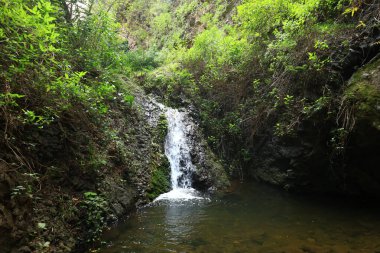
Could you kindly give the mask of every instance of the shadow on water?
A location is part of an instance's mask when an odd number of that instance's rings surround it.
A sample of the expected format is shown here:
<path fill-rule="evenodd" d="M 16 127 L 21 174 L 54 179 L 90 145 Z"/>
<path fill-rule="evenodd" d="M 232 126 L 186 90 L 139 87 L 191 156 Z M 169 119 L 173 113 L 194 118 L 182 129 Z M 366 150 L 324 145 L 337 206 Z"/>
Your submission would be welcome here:
<path fill-rule="evenodd" d="M 380 208 L 356 205 L 335 199 L 317 199 L 304 196 L 291 195 L 270 187 L 256 183 L 246 183 L 241 185 L 234 191 L 211 199 L 193 200 L 181 202 L 159 201 L 141 209 L 134 214 L 124 223 L 106 233 L 103 239 L 110 244 L 100 251 L 104 253 L 144 252 L 228 252 L 248 252 L 269 253 L 273 252 L 300 253 L 347 253 L 366 252 L 371 253 L 380 252 Z"/>

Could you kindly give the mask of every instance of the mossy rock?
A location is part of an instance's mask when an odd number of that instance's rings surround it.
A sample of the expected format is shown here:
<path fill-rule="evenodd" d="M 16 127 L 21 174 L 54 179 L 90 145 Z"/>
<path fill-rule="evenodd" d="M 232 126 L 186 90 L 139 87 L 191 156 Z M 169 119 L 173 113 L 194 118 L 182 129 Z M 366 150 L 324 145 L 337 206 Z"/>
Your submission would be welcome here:
<path fill-rule="evenodd" d="M 160 160 L 161 160 L 159 165 L 155 168 L 153 169 L 151 177 L 150 186 L 147 192 L 147 197 L 151 200 L 152 200 L 159 196 L 159 195 L 169 191 L 171 189 L 170 174 L 170 166 L 169 162 L 166 157 L 162 156 Z"/>
<path fill-rule="evenodd" d="M 353 106 L 356 119 L 362 121 L 367 121 L 375 128 L 380 131 L 380 58 L 372 63 L 367 65 L 355 73 L 351 79 L 348 87 L 344 93 L 344 101 L 345 103 Z"/>
<path fill-rule="evenodd" d="M 206 141 L 201 139 L 203 137 L 198 136 L 199 140 L 203 140 L 198 143 L 201 145 L 196 145 L 194 149 L 191 154 L 193 162 L 196 167 L 195 171 L 192 175 L 192 187 L 200 191 L 217 190 L 221 191 L 229 187 L 229 182 L 228 177 L 226 171 L 221 163 L 216 156 L 211 150 Z"/>
<path fill-rule="evenodd" d="M 165 114 L 161 114 L 159 118 L 158 124 L 157 127 L 159 142 L 163 144 L 168 131 L 168 122 L 166 118 Z"/>

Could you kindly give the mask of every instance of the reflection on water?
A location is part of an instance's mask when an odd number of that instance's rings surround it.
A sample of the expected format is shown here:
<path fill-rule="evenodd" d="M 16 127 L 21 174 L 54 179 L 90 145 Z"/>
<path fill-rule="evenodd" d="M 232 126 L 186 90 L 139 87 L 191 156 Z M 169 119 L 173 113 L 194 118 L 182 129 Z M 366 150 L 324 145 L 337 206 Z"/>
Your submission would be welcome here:
<path fill-rule="evenodd" d="M 199 214 L 199 210 L 194 212 L 192 209 L 188 208 L 184 205 L 174 204 L 176 205 L 169 205 L 165 207 L 165 216 L 163 221 L 165 234 L 165 237 L 171 241 L 172 239 L 174 244 L 180 237 L 182 241 L 185 238 L 192 233 L 193 226 L 187 222 L 192 219 L 196 222 L 202 219 Z"/>
<path fill-rule="evenodd" d="M 356 206 L 337 201 L 319 201 L 293 196 L 269 187 L 253 183 L 249 183 L 239 187 L 238 191 L 210 200 L 194 200 L 183 202 L 158 201 L 140 210 L 129 218 L 125 223 L 104 234 L 104 239 L 110 245 L 101 250 L 102 253 L 161 252 L 190 252 L 194 253 L 225 252 L 248 252 L 269 253 L 274 252 L 293 253 L 347 253 L 366 252 L 371 253 L 380 252 L 380 209 Z"/>

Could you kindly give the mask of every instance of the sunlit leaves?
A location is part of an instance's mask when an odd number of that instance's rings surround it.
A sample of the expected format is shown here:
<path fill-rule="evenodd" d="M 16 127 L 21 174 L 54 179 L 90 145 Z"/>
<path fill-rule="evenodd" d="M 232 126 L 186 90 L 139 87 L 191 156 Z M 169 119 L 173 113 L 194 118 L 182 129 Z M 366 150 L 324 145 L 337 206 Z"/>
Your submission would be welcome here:
<path fill-rule="evenodd" d="M 244 62 L 243 57 L 250 51 L 250 46 L 245 39 L 240 39 L 235 35 L 233 30 L 229 30 L 230 35 L 226 35 L 224 31 L 216 27 L 208 29 L 201 33 L 195 38 L 193 47 L 188 50 L 183 60 L 189 64 L 196 65 L 202 63 L 201 66 L 205 65 L 206 69 L 212 72 L 215 71 L 214 75 L 220 75 L 221 73 L 219 70 L 225 66 L 230 66 L 230 68 L 237 67 Z"/>
<path fill-rule="evenodd" d="M 0 39 L 6 37 L 5 43 L 2 48 L 3 52 L 3 60 L 10 61 L 7 65 L 10 66 L 8 70 L 10 75 L 14 74 L 16 75 L 23 72 L 35 64 L 39 64 L 42 60 L 45 61 L 52 57 L 52 53 L 57 52 L 55 45 L 59 36 L 56 26 L 53 22 L 56 19 L 51 15 L 55 15 L 55 9 L 47 0 L 41 0 L 32 8 L 27 6 L 28 1 L 14 0 L 15 1 L 4 0 L 0 0 L 0 20 L 4 25 L 0 32 Z"/>
<path fill-rule="evenodd" d="M 23 112 L 23 123 L 25 124 L 29 124 L 37 126 L 39 128 L 43 128 L 44 125 L 47 125 L 51 123 L 52 119 L 48 117 L 41 115 L 37 115 L 34 111 L 28 110 L 22 110 Z"/>
<path fill-rule="evenodd" d="M 23 95 L 15 93 L 5 92 L 7 93 L 0 93 L 0 106 L 11 106 L 15 107 L 19 105 L 18 104 L 17 100 L 21 99 L 22 98 L 26 96 L 24 95 Z"/>

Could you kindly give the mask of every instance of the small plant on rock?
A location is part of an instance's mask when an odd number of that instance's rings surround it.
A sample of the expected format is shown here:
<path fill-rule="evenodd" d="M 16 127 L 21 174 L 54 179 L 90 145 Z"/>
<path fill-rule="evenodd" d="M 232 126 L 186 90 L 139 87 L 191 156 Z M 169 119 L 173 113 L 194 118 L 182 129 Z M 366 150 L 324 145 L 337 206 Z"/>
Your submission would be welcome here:
<path fill-rule="evenodd" d="M 106 214 L 108 210 L 108 204 L 105 199 L 94 192 L 84 192 L 84 200 L 82 203 L 82 207 L 85 212 L 85 218 L 84 222 L 85 222 L 88 229 L 88 236 L 87 241 L 88 243 L 97 241 L 102 231 L 106 224 L 106 219 L 105 221 Z"/>

